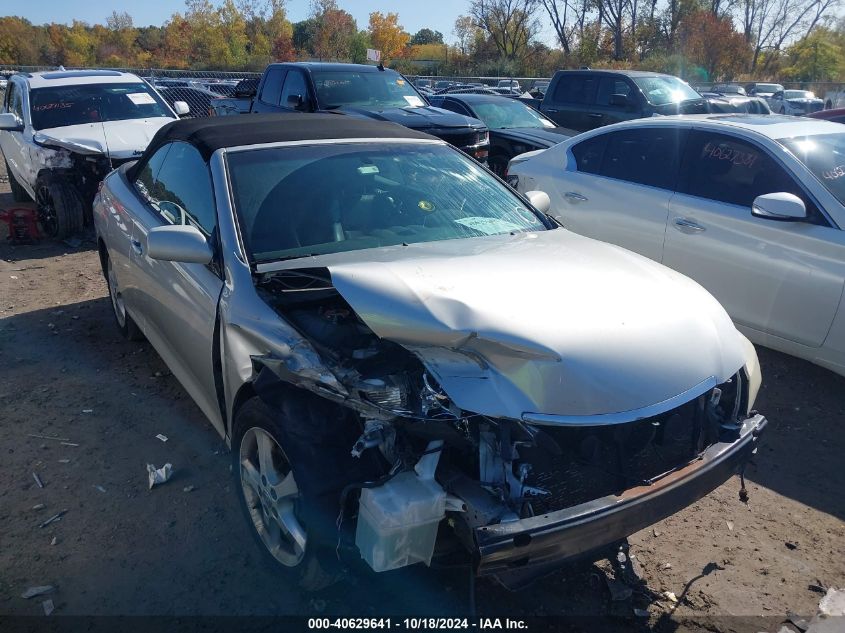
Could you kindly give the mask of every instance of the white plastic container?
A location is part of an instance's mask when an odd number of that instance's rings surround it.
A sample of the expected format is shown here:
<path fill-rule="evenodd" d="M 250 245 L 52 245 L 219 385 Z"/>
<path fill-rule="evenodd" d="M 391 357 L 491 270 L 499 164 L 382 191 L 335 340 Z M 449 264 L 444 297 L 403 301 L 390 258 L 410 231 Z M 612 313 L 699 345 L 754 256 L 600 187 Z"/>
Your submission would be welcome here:
<path fill-rule="evenodd" d="M 364 560 L 377 572 L 385 571 L 420 562 L 429 564 L 433 553 L 439 524 L 445 515 L 446 493 L 433 478 L 439 456 L 439 451 L 424 455 L 413 472 L 402 472 L 381 486 L 362 490 L 359 505 L 359 512 L 356 533 L 356 544 Z M 443 442 L 431 442 L 428 450 L 437 449 Z"/>

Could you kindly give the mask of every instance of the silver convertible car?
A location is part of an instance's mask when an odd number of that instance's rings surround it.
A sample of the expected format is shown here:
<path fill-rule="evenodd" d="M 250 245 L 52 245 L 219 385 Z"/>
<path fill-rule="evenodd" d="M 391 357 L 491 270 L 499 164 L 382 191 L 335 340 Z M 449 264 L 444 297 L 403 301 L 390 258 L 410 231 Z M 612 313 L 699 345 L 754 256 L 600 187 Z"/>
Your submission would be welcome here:
<path fill-rule="evenodd" d="M 161 129 L 139 161 L 114 171 L 104 181 L 94 205 L 99 251 L 118 327 L 127 338 L 146 337 L 229 444 L 244 514 L 269 563 L 290 572 L 305 588 L 316 588 L 338 577 L 338 572 L 362 559 L 377 573 L 422 562 L 460 545 L 477 575 L 495 576 L 507 586 L 522 584 L 574 557 L 603 554 L 636 531 L 684 508 L 742 469 L 767 421 L 752 409 L 761 379 L 756 353 L 715 300 L 693 281 L 637 254 L 566 231 L 544 213 L 549 198 L 538 191 L 521 197 L 476 163 L 442 141 L 400 126 L 333 115 L 290 114 L 178 121 Z"/>

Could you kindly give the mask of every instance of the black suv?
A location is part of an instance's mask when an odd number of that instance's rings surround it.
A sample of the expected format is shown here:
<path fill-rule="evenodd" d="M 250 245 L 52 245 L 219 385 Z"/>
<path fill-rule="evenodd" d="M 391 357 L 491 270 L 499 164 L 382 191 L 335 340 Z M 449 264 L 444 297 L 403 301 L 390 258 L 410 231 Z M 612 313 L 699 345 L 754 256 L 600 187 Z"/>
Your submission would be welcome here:
<path fill-rule="evenodd" d="M 703 114 L 708 112 L 706 102 L 699 93 L 682 80 L 674 76 L 642 71 L 592 70 L 560 70 L 555 73 L 540 105 L 540 110 L 560 126 L 580 131 L 584 131 L 621 121 L 658 115 L 682 114 Z"/>
<path fill-rule="evenodd" d="M 251 112 L 275 112 L 295 110 L 305 112 L 333 112 L 361 118 L 389 121 L 439 137 L 480 161 L 486 161 L 489 148 L 488 128 L 477 119 L 430 106 L 428 102 L 405 77 L 393 70 L 378 66 L 338 63 L 301 62 L 272 64 L 265 70 L 251 107 Z"/>

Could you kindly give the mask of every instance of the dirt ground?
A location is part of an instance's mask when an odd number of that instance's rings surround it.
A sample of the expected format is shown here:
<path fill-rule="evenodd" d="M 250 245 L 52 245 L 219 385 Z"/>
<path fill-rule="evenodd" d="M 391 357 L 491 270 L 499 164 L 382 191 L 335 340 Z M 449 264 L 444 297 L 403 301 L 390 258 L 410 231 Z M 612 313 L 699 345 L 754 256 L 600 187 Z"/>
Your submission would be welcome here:
<path fill-rule="evenodd" d="M 413 568 L 341 584 L 318 595 L 306 595 L 263 567 L 238 509 L 226 446 L 148 344 L 124 342 L 115 327 L 93 244 L 85 242 L 77 248 L 45 241 L 38 245 L 12 246 L 0 239 L 0 631 L 3 616 L 42 615 L 42 600 L 53 599 L 55 615 L 187 615 L 466 615 L 469 579 L 465 571 Z M 674 592 L 679 603 L 636 595 L 634 605 L 648 610 L 649 616 L 617 622 L 624 630 L 778 631 L 787 613 L 814 614 L 824 587 L 845 587 L 845 379 L 802 361 L 760 348 L 765 383 L 755 406 L 771 420 L 765 443 L 748 473 L 749 504 L 738 501 L 739 480 L 733 479 L 696 504 L 629 539 L 651 593 Z M 600 567 L 583 565 L 555 574 L 516 594 L 482 580 L 477 585 L 477 615 L 494 617 L 565 616 L 554 627 L 597 631 L 596 622 L 578 617 L 613 612 Z M 146 464 L 173 463 L 174 477 L 167 484 L 148 491 Z M 52 595 L 25 600 L 20 595 L 30 586 L 50 584 L 56 588 Z M 47 518 L 64 511 L 61 520 L 39 528 Z M 11 195 L 2 194 L 0 208 L 11 206 Z"/>

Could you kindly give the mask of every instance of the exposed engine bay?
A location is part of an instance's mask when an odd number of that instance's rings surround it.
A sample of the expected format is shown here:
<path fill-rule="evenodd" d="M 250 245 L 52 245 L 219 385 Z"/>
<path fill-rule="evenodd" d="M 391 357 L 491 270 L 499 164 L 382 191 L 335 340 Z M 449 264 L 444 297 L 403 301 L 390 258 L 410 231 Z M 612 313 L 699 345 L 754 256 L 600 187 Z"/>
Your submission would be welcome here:
<path fill-rule="evenodd" d="M 471 552 L 477 550 L 476 530 L 538 517 L 632 489 L 651 486 L 695 462 L 713 444 L 737 440 L 748 405 L 748 381 L 742 369 L 726 381 L 668 411 L 621 424 L 563 426 L 532 424 L 519 419 L 490 416 L 458 408 L 417 354 L 402 345 L 377 336 L 335 288 L 327 268 L 298 268 L 266 273 L 255 278 L 258 294 L 307 339 L 345 390 L 345 394 L 329 396 L 356 414 L 360 435 L 348 448 L 354 459 L 377 456 L 382 472 L 377 482 L 345 481 L 339 511 L 349 519 L 357 509 L 348 510 L 347 493 L 360 490 L 356 543 L 363 557 L 376 572 L 431 560 L 441 519 L 447 518 L 457 539 Z M 274 367 L 260 358 L 254 358 L 257 367 Z M 299 383 L 325 396 L 327 391 Z"/>

